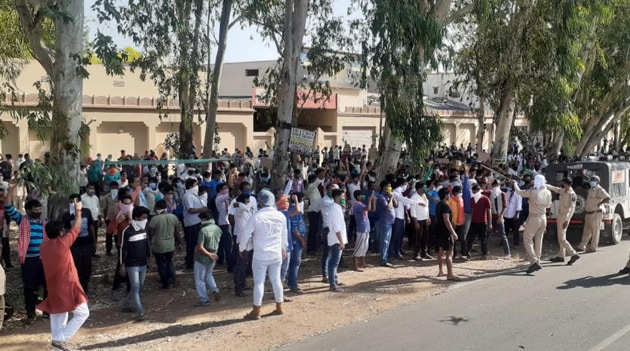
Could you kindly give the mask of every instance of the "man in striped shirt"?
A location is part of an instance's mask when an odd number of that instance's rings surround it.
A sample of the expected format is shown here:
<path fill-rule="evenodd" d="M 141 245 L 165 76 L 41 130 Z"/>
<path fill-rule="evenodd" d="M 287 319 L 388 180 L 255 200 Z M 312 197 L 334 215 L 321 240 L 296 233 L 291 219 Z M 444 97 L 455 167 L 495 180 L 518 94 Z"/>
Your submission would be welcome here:
<path fill-rule="evenodd" d="M 44 299 L 47 295 L 46 285 L 43 267 L 40 258 L 40 246 L 44 241 L 48 239 L 44 230 L 45 222 L 42 218 L 42 204 L 37 200 L 31 200 L 26 202 L 25 206 L 26 216 L 18 212 L 12 205 L 13 193 L 16 183 L 12 182 L 9 186 L 10 189 L 5 199 L 5 205 L 6 215 L 17 223 L 19 228 L 18 251 L 18 259 L 21 265 L 25 305 L 27 313 L 27 318 L 26 322 L 31 325 L 36 319 L 36 314 L 35 309 L 38 298 L 39 287 L 44 287 Z"/>

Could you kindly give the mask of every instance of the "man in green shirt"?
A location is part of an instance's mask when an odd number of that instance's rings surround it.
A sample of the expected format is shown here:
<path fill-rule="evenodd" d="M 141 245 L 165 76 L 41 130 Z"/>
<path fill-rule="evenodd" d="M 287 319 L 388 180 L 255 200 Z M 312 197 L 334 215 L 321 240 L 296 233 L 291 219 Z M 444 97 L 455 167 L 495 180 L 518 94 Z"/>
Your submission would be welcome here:
<path fill-rule="evenodd" d="M 209 305 L 209 300 L 207 292 L 207 286 L 213 293 L 215 301 L 219 301 L 220 297 L 219 290 L 213 276 L 213 270 L 218 257 L 217 252 L 222 233 L 220 227 L 215 224 L 212 215 L 209 211 L 204 211 L 199 214 L 199 218 L 202 220 L 200 232 L 198 236 L 198 244 L 194 252 L 194 276 L 196 288 L 200 302 L 194 306 L 205 306 Z"/>
<path fill-rule="evenodd" d="M 157 215 L 153 217 L 148 225 L 148 233 L 151 245 L 151 249 L 154 254 L 161 282 L 161 289 L 169 289 L 171 284 L 176 287 L 180 284 L 176 278 L 174 265 L 172 260 L 176 245 L 179 252 L 182 248 L 182 236 L 183 230 L 180 222 L 175 215 L 167 213 L 167 204 L 165 200 L 160 200 L 155 205 L 155 211 Z"/>

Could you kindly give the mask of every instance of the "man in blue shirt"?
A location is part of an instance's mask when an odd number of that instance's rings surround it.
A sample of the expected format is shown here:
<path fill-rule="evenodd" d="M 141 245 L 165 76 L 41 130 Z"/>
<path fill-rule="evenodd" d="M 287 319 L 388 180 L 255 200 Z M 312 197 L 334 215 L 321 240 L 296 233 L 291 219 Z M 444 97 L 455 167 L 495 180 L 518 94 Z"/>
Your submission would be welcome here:
<path fill-rule="evenodd" d="M 378 206 L 376 206 L 375 210 L 368 212 L 368 218 L 370 227 L 369 250 L 374 253 L 379 253 L 379 247 L 380 239 L 378 235 L 379 234 L 378 225 L 378 221 L 380 217 L 380 212 Z M 368 182 L 367 190 L 365 191 L 363 203 L 368 207 L 368 202 L 373 194 L 376 198 L 376 202 L 377 204 L 382 197 L 382 195 L 377 191 L 375 182 L 372 181 Z"/>
<path fill-rule="evenodd" d="M 388 261 L 389 247 L 391 239 L 392 230 L 392 226 L 395 220 L 394 208 L 399 205 L 393 197 L 392 192 L 393 190 L 389 181 L 385 180 L 380 183 L 382 196 L 376 200 L 377 210 L 380 215 L 378 222 L 378 235 L 380 239 L 380 266 L 393 267 L 393 265 Z"/>
<path fill-rule="evenodd" d="M 42 204 L 37 200 L 30 200 L 25 203 L 25 209 L 27 214 L 25 217 L 12 206 L 12 196 L 16 183 L 12 182 L 9 186 L 9 190 L 5 200 L 5 205 L 6 215 L 17 223 L 19 228 L 18 251 L 18 258 L 21 265 L 25 305 L 27 313 L 27 318 L 26 323 L 31 324 L 36 320 L 36 305 L 38 298 L 39 287 L 43 287 L 44 291 L 43 298 L 47 297 L 46 283 L 42 263 L 40 257 L 40 246 L 43 241 L 47 239 L 44 229 L 46 221 L 41 218 L 42 214 Z"/>
<path fill-rule="evenodd" d="M 436 211 L 436 207 L 440 200 L 438 195 L 438 191 L 442 188 L 442 182 L 438 180 L 434 180 L 434 181 L 430 183 L 429 190 L 427 193 L 427 197 L 429 200 L 429 213 L 430 217 L 429 238 L 429 243 L 427 253 L 428 258 L 432 260 L 431 253 L 431 249 L 435 247 L 435 230 L 437 222 Z"/>

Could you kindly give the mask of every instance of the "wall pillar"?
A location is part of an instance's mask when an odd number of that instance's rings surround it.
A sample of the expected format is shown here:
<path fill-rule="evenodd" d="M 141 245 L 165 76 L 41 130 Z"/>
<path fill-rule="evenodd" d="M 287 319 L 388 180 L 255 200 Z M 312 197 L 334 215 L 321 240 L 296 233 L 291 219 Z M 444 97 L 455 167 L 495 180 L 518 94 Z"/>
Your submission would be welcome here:
<path fill-rule="evenodd" d="M 29 152 L 29 143 L 30 145 L 29 134 L 28 122 L 24 117 L 18 121 L 17 125 L 19 138 L 19 153 L 24 154 Z M 17 157 L 14 158 L 17 160 Z"/>
<path fill-rule="evenodd" d="M 161 122 L 159 119 L 150 119 L 152 120 L 147 120 L 143 122 L 147 128 L 147 143 L 146 150 L 155 150 L 156 147 L 158 143 L 157 142 L 157 138 L 156 134 L 157 128 Z M 138 151 L 139 153 L 143 151 L 145 150 L 142 150 L 142 151 Z"/>

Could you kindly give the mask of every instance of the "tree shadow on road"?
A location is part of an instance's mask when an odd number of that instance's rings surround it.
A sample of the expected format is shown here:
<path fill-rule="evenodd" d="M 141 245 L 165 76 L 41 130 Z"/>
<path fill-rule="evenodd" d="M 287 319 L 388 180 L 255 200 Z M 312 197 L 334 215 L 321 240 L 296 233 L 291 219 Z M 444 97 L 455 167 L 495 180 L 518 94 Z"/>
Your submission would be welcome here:
<path fill-rule="evenodd" d="M 581 278 L 565 281 L 562 286 L 558 286 L 557 289 L 562 290 L 566 290 L 575 288 L 579 287 L 584 288 L 589 288 L 609 286 L 616 285 L 630 285 L 630 278 L 626 275 L 620 275 L 616 273 L 604 276 L 598 277 L 589 276 Z"/>

